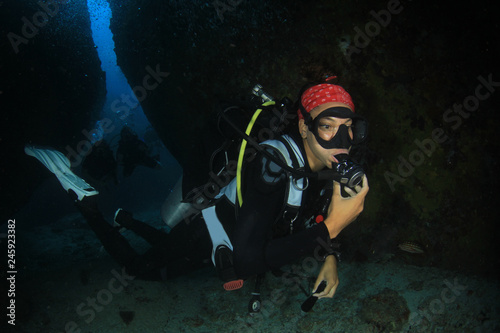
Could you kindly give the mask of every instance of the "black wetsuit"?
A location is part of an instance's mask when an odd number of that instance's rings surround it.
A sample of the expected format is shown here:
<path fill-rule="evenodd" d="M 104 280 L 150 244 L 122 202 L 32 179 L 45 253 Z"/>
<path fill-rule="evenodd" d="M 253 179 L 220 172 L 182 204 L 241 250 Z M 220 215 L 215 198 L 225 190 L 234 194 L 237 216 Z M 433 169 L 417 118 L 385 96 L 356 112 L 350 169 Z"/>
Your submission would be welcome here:
<path fill-rule="evenodd" d="M 119 220 L 120 225 L 130 230 L 148 242 L 151 246 L 149 250 L 142 254 L 137 253 L 134 249 L 120 233 L 117 228 L 110 225 L 104 218 L 97 205 L 99 195 L 87 197 L 75 204 L 107 251 L 117 263 L 125 267 L 128 273 L 139 278 L 149 280 L 161 280 L 176 277 L 202 267 L 208 263 L 203 260 L 203 253 L 207 259 L 211 250 L 211 244 L 209 236 L 203 221 L 194 221 L 189 224 L 181 223 L 168 234 L 145 223 L 132 218 L 131 214 L 125 216 Z"/>
<path fill-rule="evenodd" d="M 302 193 L 302 205 L 293 224 L 294 233 L 290 235 L 290 219 L 296 216 L 294 212 L 290 218 L 283 218 L 283 208 L 286 194 L 288 190 L 289 180 L 284 170 L 260 154 L 256 159 L 249 163 L 245 170 L 243 198 L 243 204 L 238 210 L 237 218 L 232 227 L 225 227 L 232 222 L 222 221 L 231 240 L 234 250 L 234 261 L 236 271 L 239 277 L 244 279 L 256 274 L 275 269 L 290 263 L 304 255 L 313 256 L 315 249 L 320 245 L 319 238 L 324 242 L 329 242 L 329 231 L 323 222 L 316 224 L 309 228 L 304 228 L 304 222 L 314 213 L 310 210 L 318 198 L 319 190 L 323 185 L 309 178 L 309 187 Z M 310 171 L 302 141 L 297 132 L 291 135 L 300 149 L 305 161 L 305 170 Z M 229 215 L 223 213 L 219 206 L 231 206 L 227 203 L 220 203 L 216 210 L 221 219 Z"/>
<path fill-rule="evenodd" d="M 308 209 L 317 196 L 322 185 L 312 180 L 302 196 L 302 205 L 294 224 L 294 233 L 290 235 L 290 221 L 282 218 L 285 196 L 289 182 L 287 175 L 283 170 L 263 156 L 259 156 L 246 164 L 244 180 L 243 206 L 236 212 L 235 207 L 222 197 L 216 206 L 216 211 L 234 247 L 234 260 L 236 272 L 240 278 L 246 279 L 253 275 L 276 269 L 305 255 L 311 256 L 320 243 L 318 239 L 329 242 L 329 234 L 326 225 L 322 222 L 309 228 L 304 228 L 304 220 L 311 216 Z M 189 224 L 182 222 L 172 229 L 169 234 L 131 218 L 119 220 L 121 225 L 133 231 L 151 244 L 151 249 L 141 255 L 136 253 L 123 236 L 105 220 L 97 208 L 97 196 L 93 196 L 76 203 L 78 207 L 110 255 L 120 264 L 125 266 L 130 274 L 147 279 L 163 279 L 180 275 L 201 267 L 206 264 L 211 255 L 212 247 L 211 240 L 204 221 L 200 218 L 192 220 Z M 302 141 L 294 137 L 304 156 Z M 309 170 L 306 158 L 305 169 Z"/>

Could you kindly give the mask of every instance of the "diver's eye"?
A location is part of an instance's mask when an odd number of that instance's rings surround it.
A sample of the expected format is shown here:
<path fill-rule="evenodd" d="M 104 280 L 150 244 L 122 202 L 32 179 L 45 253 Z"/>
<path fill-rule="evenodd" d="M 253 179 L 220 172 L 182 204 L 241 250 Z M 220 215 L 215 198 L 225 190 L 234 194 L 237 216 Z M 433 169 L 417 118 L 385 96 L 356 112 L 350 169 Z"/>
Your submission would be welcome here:
<path fill-rule="evenodd" d="M 338 127 L 333 124 L 330 122 L 325 121 L 325 122 L 319 124 L 318 129 L 318 133 L 321 138 L 328 141 L 331 140 L 338 130 Z"/>
<path fill-rule="evenodd" d="M 321 131 L 328 132 L 332 132 L 336 131 L 337 127 L 335 123 L 328 119 L 322 119 L 319 121 L 318 128 Z"/>

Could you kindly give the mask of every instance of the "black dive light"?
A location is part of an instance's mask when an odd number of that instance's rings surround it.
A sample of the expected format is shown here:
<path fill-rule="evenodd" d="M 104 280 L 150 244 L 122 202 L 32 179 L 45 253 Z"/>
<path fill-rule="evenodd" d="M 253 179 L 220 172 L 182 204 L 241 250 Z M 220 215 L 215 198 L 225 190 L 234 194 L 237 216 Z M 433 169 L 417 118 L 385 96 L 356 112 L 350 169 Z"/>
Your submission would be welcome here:
<path fill-rule="evenodd" d="M 309 312 L 313 307 L 318 299 L 318 297 L 312 295 L 308 297 L 308 298 L 301 306 L 301 310 L 304 312 Z M 323 291 L 326 287 L 327 283 L 323 280 L 318 287 L 315 292 L 315 293 L 319 293 Z"/>

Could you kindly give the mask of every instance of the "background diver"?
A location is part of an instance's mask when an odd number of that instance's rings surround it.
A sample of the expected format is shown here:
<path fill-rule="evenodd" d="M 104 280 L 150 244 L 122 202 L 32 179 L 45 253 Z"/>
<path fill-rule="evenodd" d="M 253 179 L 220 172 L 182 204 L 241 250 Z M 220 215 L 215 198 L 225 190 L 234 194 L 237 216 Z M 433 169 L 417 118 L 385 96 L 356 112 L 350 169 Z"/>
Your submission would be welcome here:
<path fill-rule="evenodd" d="M 118 184 L 117 165 L 113 152 L 107 141 L 102 139 L 96 142 L 95 142 L 90 152 L 86 156 L 82 163 L 82 176 L 94 186 L 99 189 L 105 188 L 110 183 L 116 185 Z"/>
<path fill-rule="evenodd" d="M 82 177 L 97 189 L 100 190 L 107 188 L 110 183 L 117 185 L 122 178 L 131 176 L 136 167 L 140 165 L 155 169 L 162 169 L 161 165 L 159 161 L 159 155 L 151 156 L 149 146 L 143 141 L 139 139 L 137 135 L 129 126 L 125 125 L 120 132 L 120 138 L 115 158 L 112 148 L 106 140 L 102 138 L 95 142 L 91 150 L 86 156 L 82 163 Z"/>
<path fill-rule="evenodd" d="M 161 165 L 159 161 L 159 155 L 155 156 L 150 156 L 150 152 L 149 148 L 145 142 L 139 139 L 137 135 L 129 126 L 126 125 L 122 127 L 120 134 L 120 138 L 116 154 L 117 165 L 123 168 L 122 172 L 124 177 L 130 176 L 136 167 L 140 165 L 155 169 L 161 169 Z"/>

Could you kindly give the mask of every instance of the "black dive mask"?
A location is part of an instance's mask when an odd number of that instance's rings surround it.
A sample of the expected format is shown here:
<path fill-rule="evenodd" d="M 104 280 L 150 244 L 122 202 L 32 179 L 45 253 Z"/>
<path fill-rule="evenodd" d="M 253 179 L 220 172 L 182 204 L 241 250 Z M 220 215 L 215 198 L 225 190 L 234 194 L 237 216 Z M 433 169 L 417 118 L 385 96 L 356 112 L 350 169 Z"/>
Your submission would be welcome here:
<path fill-rule="evenodd" d="M 332 107 L 321 112 L 316 118 L 312 119 L 308 112 L 305 118 L 305 122 L 311 132 L 314 134 L 317 141 L 324 149 L 349 149 L 354 144 L 360 143 L 366 138 L 367 130 L 367 122 L 362 116 L 357 115 L 348 108 L 344 107 Z M 320 132 L 328 131 L 329 126 L 323 119 L 328 117 L 345 118 L 353 119 L 349 131 L 349 127 L 343 124 L 338 127 L 334 136 L 328 140 L 324 139 Z M 352 132 L 352 139 L 350 135 L 350 129 Z"/>

